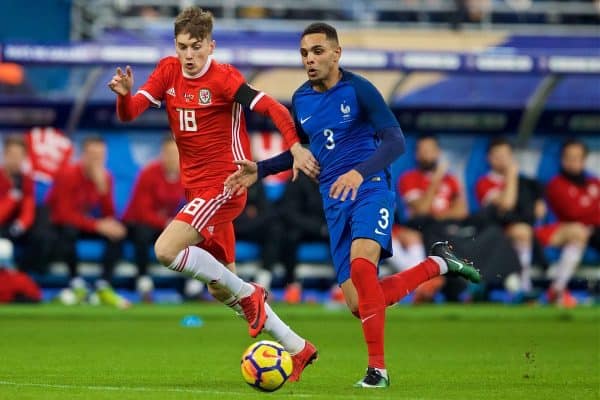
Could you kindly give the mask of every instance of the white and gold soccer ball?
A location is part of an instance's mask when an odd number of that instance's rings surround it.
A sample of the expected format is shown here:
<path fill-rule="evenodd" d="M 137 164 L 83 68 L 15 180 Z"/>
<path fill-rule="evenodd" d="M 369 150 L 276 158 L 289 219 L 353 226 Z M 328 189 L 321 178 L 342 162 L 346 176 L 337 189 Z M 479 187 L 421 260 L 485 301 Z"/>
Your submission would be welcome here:
<path fill-rule="evenodd" d="M 242 356 L 241 363 L 241 372 L 244 379 L 249 385 L 258 390 L 271 392 L 281 388 L 291 374 L 293 369 L 293 363 L 290 355 L 278 342 L 264 340 L 255 343 L 248 347 Z"/>

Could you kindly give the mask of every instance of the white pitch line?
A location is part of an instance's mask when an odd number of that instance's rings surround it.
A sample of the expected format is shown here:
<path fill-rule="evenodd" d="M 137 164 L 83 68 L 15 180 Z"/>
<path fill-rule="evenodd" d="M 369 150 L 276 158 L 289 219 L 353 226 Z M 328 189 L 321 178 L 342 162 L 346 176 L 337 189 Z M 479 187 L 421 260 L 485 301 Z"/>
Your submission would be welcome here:
<path fill-rule="evenodd" d="M 117 386 L 101 386 L 79 385 L 55 384 L 33 383 L 25 383 L 6 381 L 0 380 L 0 386 L 33 387 L 64 389 L 80 389 L 102 391 L 119 391 L 142 392 L 170 392 L 181 393 L 204 394 L 229 395 L 233 395 L 245 397 L 250 396 L 255 397 L 258 392 L 240 392 L 192 389 L 170 388 L 160 388 Z M 302 394 L 294 393 L 285 395 L 286 397 L 303 398 L 313 398 L 324 397 L 324 395 L 312 394 Z M 346 395 L 340 397 L 344 399 L 361 399 L 365 397 L 361 396 Z M 386 396 L 382 397 L 376 395 L 374 396 L 370 395 L 369 399 L 387 400 L 391 397 Z M 404 400 L 432 400 L 428 398 L 407 398 Z M 329 399 L 338 397 L 332 397 L 328 394 Z"/>
<path fill-rule="evenodd" d="M 230 392 L 211 390 L 172 388 L 160 388 L 117 386 L 100 386 L 78 385 L 55 384 L 33 383 L 24 383 L 5 381 L 0 381 L 0 385 L 23 387 L 37 387 L 63 389 L 79 389 L 103 391 L 121 391 L 144 392 L 172 392 L 183 393 L 206 394 L 228 395 L 247 396 L 256 396 L 256 393 L 250 392 Z M 313 397 L 312 395 L 302 394 L 294 394 L 293 397 Z"/>

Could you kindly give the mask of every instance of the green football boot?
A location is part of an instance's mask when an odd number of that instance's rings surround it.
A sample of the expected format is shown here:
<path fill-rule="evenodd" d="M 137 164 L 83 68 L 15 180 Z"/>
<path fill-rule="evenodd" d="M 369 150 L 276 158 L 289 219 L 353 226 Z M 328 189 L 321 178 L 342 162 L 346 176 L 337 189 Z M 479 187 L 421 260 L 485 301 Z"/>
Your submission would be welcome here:
<path fill-rule="evenodd" d="M 354 384 L 354 387 L 365 388 L 386 388 L 390 386 L 389 378 L 387 375 L 387 373 L 375 368 L 368 367 L 365 377 Z"/>
<path fill-rule="evenodd" d="M 121 309 L 125 309 L 131 306 L 130 302 L 128 301 L 113 290 L 113 288 L 109 286 L 105 286 L 97 289 L 96 293 L 101 304 L 103 304 L 116 307 Z"/>
<path fill-rule="evenodd" d="M 480 283 L 481 277 L 478 270 L 473 267 L 473 263 L 461 259 L 456 256 L 452 250 L 452 246 L 446 241 L 444 242 L 437 242 L 432 245 L 430 252 L 430 256 L 438 256 L 445 260 L 448 267 L 448 272 L 450 272 L 460 276 L 474 283 Z"/>

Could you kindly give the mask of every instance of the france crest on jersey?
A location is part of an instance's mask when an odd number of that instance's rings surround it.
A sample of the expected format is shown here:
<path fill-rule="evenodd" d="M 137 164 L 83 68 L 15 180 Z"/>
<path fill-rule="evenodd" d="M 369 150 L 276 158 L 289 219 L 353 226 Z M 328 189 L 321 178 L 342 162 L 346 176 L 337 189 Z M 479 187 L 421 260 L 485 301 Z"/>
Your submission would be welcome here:
<path fill-rule="evenodd" d="M 367 80 L 346 70 L 342 70 L 342 78 L 336 85 L 324 92 L 315 91 L 309 81 L 302 85 L 294 94 L 292 99 L 293 115 L 299 134 L 308 137 L 311 151 L 320 164 L 321 170 L 319 184 L 330 235 L 331 250 L 338 283 L 342 283 L 350 278 L 350 248 L 352 240 L 359 238 L 367 238 L 378 242 L 382 248 L 382 258 L 390 257 L 391 253 L 391 231 L 395 206 L 395 194 L 392 188 L 390 166 L 370 176 L 366 176 L 354 201 L 348 199 L 343 202 L 329 197 L 329 189 L 338 178 L 372 156 L 378 145 L 377 131 L 398 125 L 397 121 L 377 89 Z"/>

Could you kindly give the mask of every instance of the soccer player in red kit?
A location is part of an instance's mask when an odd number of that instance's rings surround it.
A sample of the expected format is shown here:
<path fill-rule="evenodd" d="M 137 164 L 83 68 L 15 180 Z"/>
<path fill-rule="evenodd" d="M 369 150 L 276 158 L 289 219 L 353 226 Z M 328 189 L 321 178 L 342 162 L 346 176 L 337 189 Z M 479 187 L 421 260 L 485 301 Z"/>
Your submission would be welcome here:
<path fill-rule="evenodd" d="M 247 195 L 238 195 L 225 188 L 224 181 L 237 168 L 232 161 L 247 158 L 250 152 L 243 111 L 244 106 L 269 117 L 280 131 L 294 157 L 295 174 L 299 169 L 313 177 L 318 171 L 318 165 L 311 153 L 300 145 L 291 116 L 286 108 L 267 95 L 248 85 L 239 71 L 231 65 L 218 63 L 212 56 L 215 45 L 212 35 L 213 18 L 211 13 L 191 6 L 183 11 L 175 19 L 174 30 L 177 57 L 167 57 L 161 60 L 145 84 L 132 97 L 133 75 L 129 66 L 124 74 L 120 68 L 108 85 L 117 95 L 117 113 L 121 121 L 133 120 L 150 106 L 159 107 L 165 102 L 170 126 L 179 150 L 182 183 L 186 193 L 187 204 L 164 230 L 155 244 L 156 256 L 162 264 L 175 271 L 187 273 L 206 283 L 214 297 L 245 316 L 249 324 L 249 334 L 255 338 L 263 328 L 277 339 L 293 355 L 294 371 L 291 380 L 297 380 L 304 367 L 316 357 L 317 349 L 286 326 L 265 302 L 266 292 L 260 285 L 246 283 L 234 274 L 235 240 L 232 221 L 243 211 Z"/>

